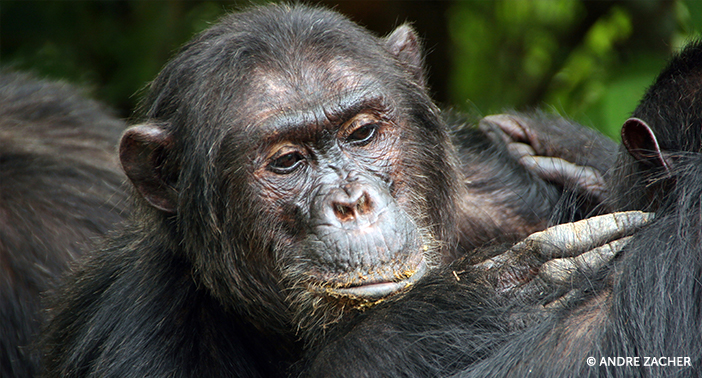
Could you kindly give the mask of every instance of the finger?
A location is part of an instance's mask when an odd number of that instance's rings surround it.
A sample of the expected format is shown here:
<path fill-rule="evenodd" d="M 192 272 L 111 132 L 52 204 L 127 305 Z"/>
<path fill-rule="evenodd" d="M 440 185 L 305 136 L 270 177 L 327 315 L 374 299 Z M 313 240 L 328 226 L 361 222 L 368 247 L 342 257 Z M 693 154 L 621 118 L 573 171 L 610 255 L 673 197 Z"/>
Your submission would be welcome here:
<path fill-rule="evenodd" d="M 529 119 L 510 114 L 500 114 L 484 117 L 478 126 L 483 130 L 487 128 L 498 129 L 507 143 L 514 142 L 519 142 L 530 145 L 538 154 L 542 155 L 546 154 L 546 150 L 537 136 L 533 132 L 532 128 L 528 126 Z"/>
<path fill-rule="evenodd" d="M 507 145 L 507 149 L 511 156 L 518 160 L 519 160 L 528 156 L 532 156 L 536 154 L 536 153 L 531 146 L 527 144 L 521 143 L 512 142 Z M 526 168 L 531 168 L 529 167 L 525 165 Z"/>
<path fill-rule="evenodd" d="M 541 178 L 547 180 L 557 182 L 563 184 L 570 184 L 575 186 L 577 190 L 591 195 L 599 200 L 604 200 L 607 192 L 606 188 L 606 184 L 603 177 L 596 169 L 575 164 L 559 158 L 554 158 L 539 156 L 532 156 L 525 153 L 518 157 L 520 164 L 534 173 Z M 513 156 L 519 152 L 514 152 Z M 515 151 L 521 151 L 516 148 Z"/>
<path fill-rule="evenodd" d="M 561 297 L 543 306 L 544 310 L 555 310 L 565 308 L 572 302 L 582 298 L 582 294 L 580 290 L 576 289 L 567 293 Z"/>
<path fill-rule="evenodd" d="M 624 247 L 632 237 L 626 237 L 621 239 L 616 240 L 572 258 L 560 258 L 547 261 L 541 267 L 538 275 L 546 281 L 555 284 L 565 284 L 571 282 L 576 271 L 595 271 L 600 269 L 612 260 Z"/>
<path fill-rule="evenodd" d="M 577 222 L 558 225 L 533 234 L 513 247 L 512 250 L 532 250 L 540 254 L 543 259 L 550 260 L 557 257 L 570 257 L 575 256 L 617 239 L 628 236 L 653 219 L 654 214 L 637 211 L 630 211 L 607 214 L 582 220 Z"/>
<path fill-rule="evenodd" d="M 550 260 L 560 257 L 573 257 L 615 240 L 628 236 L 647 223 L 655 216 L 651 213 L 646 213 L 639 211 L 630 211 L 607 214 L 571 223 L 554 226 L 540 232 L 535 233 L 515 245 L 506 252 L 475 265 L 477 268 L 487 270 L 510 263 L 526 253 L 531 253 L 540 257 L 545 260 Z"/>
<path fill-rule="evenodd" d="M 505 134 L 509 136 L 512 140 L 517 141 L 524 142 L 528 141 L 527 135 L 524 128 L 515 116 L 508 114 L 499 114 L 495 115 L 490 115 L 485 117 L 480 121 L 479 126 L 482 130 L 483 127 L 498 128 Z"/>

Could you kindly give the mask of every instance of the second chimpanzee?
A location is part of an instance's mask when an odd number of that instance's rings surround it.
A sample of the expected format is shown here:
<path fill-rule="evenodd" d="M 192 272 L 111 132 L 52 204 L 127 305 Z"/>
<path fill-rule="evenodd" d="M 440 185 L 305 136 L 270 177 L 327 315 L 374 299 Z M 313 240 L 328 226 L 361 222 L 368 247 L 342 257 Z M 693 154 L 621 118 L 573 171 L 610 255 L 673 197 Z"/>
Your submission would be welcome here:
<path fill-rule="evenodd" d="M 2 71 L 0 75 L 0 377 L 36 377 L 39 357 L 32 349 L 31 341 L 38 333 L 42 318 L 40 293 L 53 287 L 62 273 L 88 248 L 91 240 L 104 234 L 126 215 L 127 204 L 125 178 L 114 155 L 116 144 L 126 125 L 112 115 L 101 105 L 84 97 L 79 91 L 69 85 L 39 80 L 27 75 Z"/>
<path fill-rule="evenodd" d="M 367 309 L 401 295 L 432 275 L 437 266 L 486 241 L 522 237 L 545 226 L 562 188 L 530 173 L 509 155 L 505 142 L 467 129 L 457 137 L 464 140 L 462 167 L 441 113 L 428 96 L 424 84 L 421 52 L 414 31 L 403 25 L 386 38 L 379 39 L 336 13 L 303 6 L 272 5 L 229 16 L 188 43 L 152 83 L 143 123 L 124 132 L 119 159 L 142 200 L 125 230 L 109 239 L 67 282 L 50 309 L 52 316 L 43 341 L 46 376 L 146 376 L 213 377 L 284 376 L 301 367 L 305 350 L 324 341 L 324 333 L 349 322 Z M 535 237 L 524 251 L 512 250 L 521 271 L 500 265 L 500 259 L 464 288 L 467 296 L 459 298 L 452 293 L 436 293 L 436 304 L 468 301 L 465 305 L 499 309 L 509 293 L 539 294 L 541 287 L 532 277 L 544 261 L 535 247 L 559 242 L 559 236 L 541 242 Z M 589 137 L 573 127 L 570 138 L 579 138 L 583 150 Z M 486 324 L 493 328 L 510 327 L 503 322 Z M 482 303 L 473 301 L 488 292 Z M 565 152 L 554 150 L 551 159 Z"/>
<path fill-rule="evenodd" d="M 466 296 L 466 290 L 483 273 L 475 266 L 467 267 L 452 281 L 447 274 L 424 281 L 399 301 L 380 305 L 338 330 L 317 352 L 308 375 L 345 376 L 344 371 L 359 376 L 439 376 L 484 377 L 489 376 L 586 377 L 700 377 L 702 369 L 702 210 L 702 42 L 695 42 L 684 49 L 660 75 L 622 129 L 623 145 L 615 171 L 609 183 L 613 208 L 655 211 L 655 219 L 635 234 L 618 258 L 598 271 L 582 271 L 582 282 L 565 282 L 580 289 L 563 298 L 564 304 L 524 329 L 513 331 L 498 327 L 507 315 L 518 313 L 517 309 L 498 313 L 482 304 L 492 295 Z M 449 303 L 439 302 L 447 297 L 452 292 Z"/>

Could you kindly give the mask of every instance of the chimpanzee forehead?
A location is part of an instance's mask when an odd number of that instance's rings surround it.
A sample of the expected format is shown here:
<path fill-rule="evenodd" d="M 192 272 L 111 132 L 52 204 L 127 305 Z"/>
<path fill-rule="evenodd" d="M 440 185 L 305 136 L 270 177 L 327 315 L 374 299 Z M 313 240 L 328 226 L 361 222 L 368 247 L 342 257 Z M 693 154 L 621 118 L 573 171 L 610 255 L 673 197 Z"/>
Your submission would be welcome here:
<path fill-rule="evenodd" d="M 357 92 L 353 93 L 349 92 L 347 96 L 341 97 L 334 103 L 319 104 L 309 107 L 291 108 L 277 112 L 271 113 L 259 123 L 252 126 L 248 133 L 255 138 L 265 140 L 269 143 L 282 140 L 295 141 L 310 141 L 319 140 L 321 135 L 334 135 L 339 127 L 360 113 L 382 114 L 386 117 L 392 108 L 389 104 L 387 98 L 378 93 Z"/>
<path fill-rule="evenodd" d="M 367 73 L 361 68 L 355 67 L 348 59 L 337 57 L 328 62 L 303 63 L 282 68 L 257 68 L 250 79 L 246 110 L 248 114 L 245 118 L 254 121 L 245 125 L 247 133 L 256 134 L 273 132 L 277 133 L 298 125 L 314 125 L 325 128 L 332 128 L 361 111 L 369 109 L 383 109 L 392 108 L 388 94 L 389 90 L 383 82 L 373 75 Z"/>
<path fill-rule="evenodd" d="M 319 141 L 326 135 L 334 135 L 341 126 L 360 113 L 382 114 L 383 118 L 388 117 L 394 107 L 390 103 L 389 99 L 380 92 L 358 90 L 341 93 L 331 101 L 301 103 L 297 106 L 284 107 L 262 112 L 257 122 L 249 124 L 245 133 L 253 140 L 266 144 L 284 141 L 299 142 L 308 142 Z"/>

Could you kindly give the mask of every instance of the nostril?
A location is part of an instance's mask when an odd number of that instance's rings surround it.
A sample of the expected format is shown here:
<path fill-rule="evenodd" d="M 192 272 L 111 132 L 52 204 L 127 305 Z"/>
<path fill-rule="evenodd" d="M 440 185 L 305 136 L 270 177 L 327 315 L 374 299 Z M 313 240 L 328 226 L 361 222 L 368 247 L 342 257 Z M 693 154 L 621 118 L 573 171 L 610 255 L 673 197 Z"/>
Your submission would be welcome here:
<path fill-rule="evenodd" d="M 345 201 L 337 201 L 332 204 L 334 213 L 337 219 L 343 222 L 349 221 L 369 214 L 373 211 L 372 207 L 372 203 L 368 194 L 364 192 L 354 201 L 347 202 Z"/>
<path fill-rule="evenodd" d="M 334 213 L 337 218 L 338 219 L 343 222 L 351 220 L 355 218 L 353 207 L 337 203 L 336 202 L 333 206 Z"/>
<path fill-rule="evenodd" d="M 358 215 L 364 215 L 370 213 L 372 210 L 372 204 L 369 197 L 367 193 L 364 192 L 357 201 L 356 204 L 355 208 Z"/>

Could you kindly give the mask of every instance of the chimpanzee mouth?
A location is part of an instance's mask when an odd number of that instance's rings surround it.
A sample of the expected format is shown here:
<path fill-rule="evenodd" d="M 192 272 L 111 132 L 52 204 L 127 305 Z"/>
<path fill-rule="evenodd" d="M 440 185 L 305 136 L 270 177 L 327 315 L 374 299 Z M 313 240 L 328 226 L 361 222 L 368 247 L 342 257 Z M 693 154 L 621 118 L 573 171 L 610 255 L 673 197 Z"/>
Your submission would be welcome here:
<path fill-rule="evenodd" d="M 427 273 L 427 264 L 423 258 L 415 270 L 407 272 L 403 272 L 402 276 L 406 278 L 400 280 L 390 281 L 381 279 L 366 281 L 361 284 L 353 286 L 341 288 L 324 288 L 325 294 L 335 298 L 344 298 L 361 301 L 376 301 L 400 292 L 411 286 L 421 279 Z"/>

